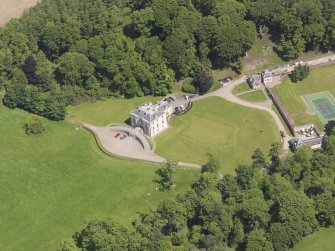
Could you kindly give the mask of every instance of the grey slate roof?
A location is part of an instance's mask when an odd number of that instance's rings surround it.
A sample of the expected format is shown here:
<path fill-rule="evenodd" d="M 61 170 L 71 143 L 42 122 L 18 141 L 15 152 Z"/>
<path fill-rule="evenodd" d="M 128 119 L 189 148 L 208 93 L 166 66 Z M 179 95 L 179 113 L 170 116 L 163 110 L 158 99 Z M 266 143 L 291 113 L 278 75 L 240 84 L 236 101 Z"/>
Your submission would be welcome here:
<path fill-rule="evenodd" d="M 272 73 L 270 71 L 266 70 L 262 72 L 263 79 L 266 78 L 271 78 L 272 77 Z"/>
<path fill-rule="evenodd" d="M 140 106 L 135 110 L 134 110 L 130 113 L 136 115 L 139 117 L 149 122 L 156 120 L 159 117 L 163 115 L 164 115 L 166 109 L 172 106 L 171 104 L 166 101 L 160 101 L 158 104 L 154 105 L 151 104 L 153 103 L 145 103 Z"/>
<path fill-rule="evenodd" d="M 253 86 L 257 86 L 261 84 L 262 80 L 261 75 L 257 75 L 259 74 L 255 75 L 251 77 L 250 76 L 247 80 L 249 85 Z"/>

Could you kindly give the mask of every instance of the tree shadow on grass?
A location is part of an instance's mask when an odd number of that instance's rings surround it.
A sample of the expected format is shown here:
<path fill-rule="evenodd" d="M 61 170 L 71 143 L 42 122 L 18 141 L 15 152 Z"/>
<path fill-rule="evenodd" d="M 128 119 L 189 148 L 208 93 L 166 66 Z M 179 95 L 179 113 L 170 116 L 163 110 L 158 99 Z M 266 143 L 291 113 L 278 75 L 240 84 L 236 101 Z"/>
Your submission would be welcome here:
<path fill-rule="evenodd" d="M 325 126 L 325 132 L 328 136 L 333 135 L 335 135 L 335 120 L 332 120 L 328 122 Z"/>

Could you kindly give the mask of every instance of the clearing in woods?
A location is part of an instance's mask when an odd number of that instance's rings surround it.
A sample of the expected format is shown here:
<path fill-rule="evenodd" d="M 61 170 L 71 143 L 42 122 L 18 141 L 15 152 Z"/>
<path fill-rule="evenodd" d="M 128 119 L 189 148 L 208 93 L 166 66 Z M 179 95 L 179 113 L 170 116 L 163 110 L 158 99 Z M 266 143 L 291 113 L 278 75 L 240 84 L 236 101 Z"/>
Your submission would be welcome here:
<path fill-rule="evenodd" d="M 0 14 L 1 12 L 0 19 L 0 26 L 2 26 L 12 18 L 16 18 L 21 16 L 24 10 L 29 8 L 33 6 L 38 2 L 41 0 L 0 0 Z"/>

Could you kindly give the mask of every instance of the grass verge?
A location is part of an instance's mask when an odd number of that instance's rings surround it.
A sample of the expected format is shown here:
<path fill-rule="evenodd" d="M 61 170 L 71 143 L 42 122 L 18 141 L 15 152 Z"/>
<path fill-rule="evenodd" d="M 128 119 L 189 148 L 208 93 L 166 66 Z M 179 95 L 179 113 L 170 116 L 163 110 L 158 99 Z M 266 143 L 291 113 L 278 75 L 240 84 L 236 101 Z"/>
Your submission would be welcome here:
<path fill-rule="evenodd" d="M 257 90 L 249 92 L 248 92 L 238 95 L 238 97 L 244 100 L 252 102 L 262 102 L 267 100 L 267 98 L 262 90 Z"/>

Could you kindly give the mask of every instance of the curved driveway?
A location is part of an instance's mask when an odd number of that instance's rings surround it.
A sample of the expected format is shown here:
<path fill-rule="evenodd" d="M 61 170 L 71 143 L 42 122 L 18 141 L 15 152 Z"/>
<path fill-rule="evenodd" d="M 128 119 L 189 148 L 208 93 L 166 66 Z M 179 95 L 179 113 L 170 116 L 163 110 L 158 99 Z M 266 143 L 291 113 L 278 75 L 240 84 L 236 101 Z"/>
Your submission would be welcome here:
<path fill-rule="evenodd" d="M 98 127 L 81 121 L 84 126 L 95 132 L 96 135 L 99 139 L 102 145 L 110 152 L 121 156 L 145 160 L 162 163 L 167 160 L 162 157 L 157 155 L 151 150 L 140 149 L 136 146 L 131 146 L 134 148 L 126 149 L 121 147 L 115 147 L 115 142 L 113 146 L 112 139 L 114 134 L 111 131 L 109 127 Z M 233 89 L 238 85 L 246 81 L 246 76 L 243 76 L 233 81 L 228 85 L 222 87 L 217 91 L 194 98 L 191 100 L 194 101 L 204 99 L 208 97 L 215 96 L 220 97 L 228 101 L 244 106 L 256 109 L 263 110 L 269 113 L 272 117 L 278 129 L 278 134 L 280 130 L 286 131 L 284 126 L 279 117 L 272 109 L 272 101 L 268 100 L 264 102 L 250 102 L 243 100 L 236 96 L 232 93 Z M 323 64 L 331 63 L 335 63 L 335 55 L 325 57 L 305 62 L 308 66 L 315 66 Z M 188 163 L 179 162 L 178 165 L 188 167 L 201 169 L 201 165 Z M 283 145 L 283 150 L 285 151 L 289 150 L 288 139 L 289 138 L 285 138 Z M 295 68 L 290 65 L 290 69 L 286 69 L 286 73 L 293 70 Z"/>
<path fill-rule="evenodd" d="M 228 101 L 244 106 L 256 109 L 263 110 L 269 113 L 272 117 L 278 128 L 278 134 L 280 133 L 279 131 L 281 130 L 285 132 L 286 131 L 284 126 L 279 117 L 272 109 L 272 104 L 273 104 L 271 100 L 268 100 L 264 102 L 249 102 L 241 99 L 232 93 L 233 89 L 238 85 L 244 82 L 246 82 L 246 76 L 243 76 L 231 82 L 229 85 L 221 87 L 220 89 L 214 92 L 203 95 L 192 99 L 194 101 L 200 100 L 208 97 L 215 96 L 220 97 Z M 286 138 L 283 143 L 283 150 L 289 150 L 288 140 Z"/>

